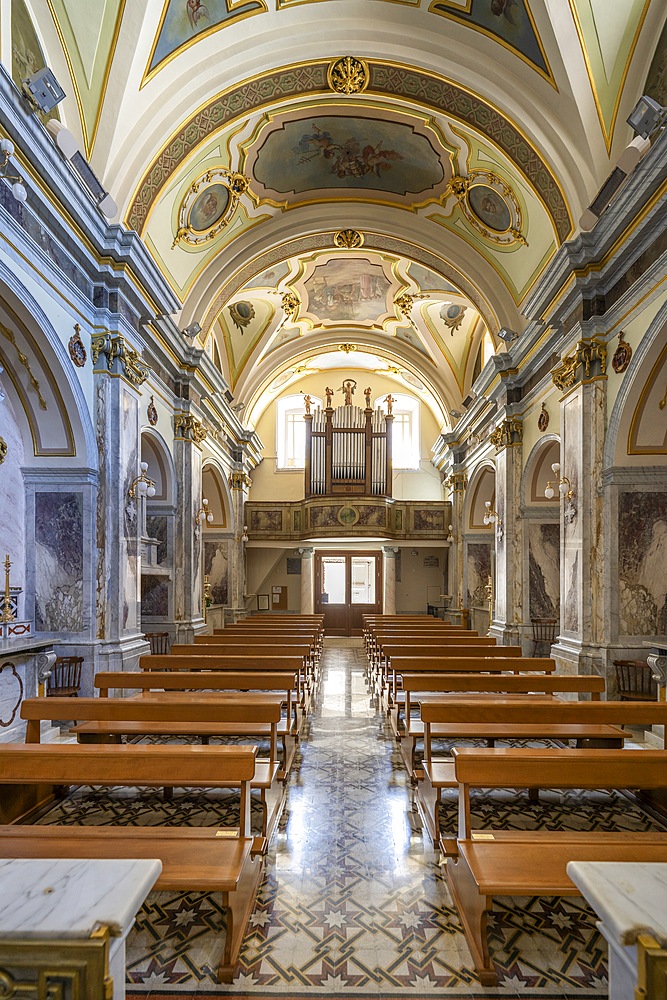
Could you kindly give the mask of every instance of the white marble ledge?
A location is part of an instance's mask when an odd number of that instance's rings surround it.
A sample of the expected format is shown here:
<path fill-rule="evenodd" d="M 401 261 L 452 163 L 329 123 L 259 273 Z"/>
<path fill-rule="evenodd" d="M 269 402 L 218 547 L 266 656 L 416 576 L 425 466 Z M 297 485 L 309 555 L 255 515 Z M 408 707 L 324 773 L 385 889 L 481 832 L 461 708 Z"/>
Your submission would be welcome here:
<path fill-rule="evenodd" d="M 138 910 L 160 874 L 162 865 L 160 860 L 40 859 L 0 859 L 0 938 L 87 938 L 99 925 L 108 925 L 113 936 L 121 936 L 129 929 Z"/>
<path fill-rule="evenodd" d="M 667 863 L 570 862 L 567 866 L 567 874 L 602 921 L 607 936 L 624 946 L 635 944 L 640 934 L 647 933 L 656 939 L 662 948 L 667 946 Z"/>

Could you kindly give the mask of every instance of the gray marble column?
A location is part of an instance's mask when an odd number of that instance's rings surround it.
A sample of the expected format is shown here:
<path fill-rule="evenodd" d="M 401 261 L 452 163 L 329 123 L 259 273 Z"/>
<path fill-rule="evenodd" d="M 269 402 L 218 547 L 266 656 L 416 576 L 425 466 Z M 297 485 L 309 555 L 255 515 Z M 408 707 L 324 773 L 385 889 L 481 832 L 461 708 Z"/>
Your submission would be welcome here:
<path fill-rule="evenodd" d="M 398 547 L 387 546 L 383 546 L 382 550 L 383 554 L 383 614 L 396 614 L 396 555 L 398 551 Z"/>
<path fill-rule="evenodd" d="M 146 648 L 141 629 L 140 614 L 140 539 L 141 525 L 140 498 L 130 495 L 133 484 L 139 475 L 140 441 L 139 387 L 148 376 L 148 368 L 121 335 L 109 333 L 93 337 L 91 351 L 94 368 L 96 404 L 96 434 L 100 459 L 97 504 L 97 552 L 96 633 L 100 644 L 97 651 L 97 667 L 103 669 L 132 669 Z"/>
<path fill-rule="evenodd" d="M 246 567 L 244 535 L 245 531 L 244 510 L 248 492 L 252 483 L 250 477 L 243 471 L 233 471 L 229 477 L 229 484 L 232 500 L 232 515 L 234 531 L 233 540 L 230 544 L 230 565 L 229 598 L 233 618 L 247 614 L 245 594 L 246 588 Z"/>
<path fill-rule="evenodd" d="M 493 622 L 489 632 L 505 644 L 520 643 L 520 631 L 516 620 L 521 618 L 522 558 L 521 533 L 521 521 L 519 517 L 523 430 L 522 421 L 511 413 L 510 406 L 502 414 L 502 419 L 489 439 L 496 449 L 496 483 L 495 510 L 498 516 L 495 522 L 495 578 L 493 582 L 494 605 Z"/>
<path fill-rule="evenodd" d="M 314 548 L 310 547 L 302 547 L 298 550 L 301 556 L 301 614 L 312 614 L 314 611 Z"/>
<path fill-rule="evenodd" d="M 467 473 L 461 471 L 453 471 L 443 484 L 450 491 L 449 498 L 452 505 L 451 522 L 451 529 L 452 539 L 450 543 L 448 566 L 447 592 L 452 598 L 450 606 L 453 610 L 461 610 L 465 606 L 464 583 L 464 548 L 463 541 L 464 533 L 463 510 L 466 490 L 468 483 Z"/>
<path fill-rule="evenodd" d="M 194 635 L 205 628 L 203 609 L 203 534 L 205 527 L 201 514 L 199 524 L 196 518 L 202 507 L 202 464 L 201 443 L 206 436 L 206 431 L 195 417 L 186 412 L 177 412 L 174 416 L 174 460 L 176 479 L 178 485 L 174 545 L 174 613 L 177 642 L 190 642 Z"/>

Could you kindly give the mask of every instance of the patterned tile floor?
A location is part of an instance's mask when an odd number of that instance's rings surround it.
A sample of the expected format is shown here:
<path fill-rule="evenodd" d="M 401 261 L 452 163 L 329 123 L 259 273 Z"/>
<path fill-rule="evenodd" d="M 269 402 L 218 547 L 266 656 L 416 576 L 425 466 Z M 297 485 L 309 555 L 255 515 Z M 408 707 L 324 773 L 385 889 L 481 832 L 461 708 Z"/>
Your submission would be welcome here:
<path fill-rule="evenodd" d="M 480 987 L 438 861 L 411 808 L 408 782 L 384 719 L 370 700 L 364 678 L 364 658 L 360 642 L 327 640 L 320 696 L 290 782 L 285 815 L 270 852 L 265 876 L 242 951 L 240 973 L 233 984 L 223 987 L 214 979 L 224 925 L 216 896 L 197 893 L 152 893 L 128 941 L 129 998 L 217 997 L 258 998 L 270 997 L 427 998 L 606 998 L 606 947 L 584 902 L 577 898 L 497 899 L 490 922 L 490 942 L 499 973 L 498 988 Z M 226 794 L 201 802 L 201 796 L 177 796 L 166 804 L 154 792 L 109 798 L 108 791 L 71 797 L 42 821 L 228 824 L 235 807 Z M 556 794 L 531 807 L 523 796 L 508 794 L 501 799 L 480 795 L 475 821 L 480 828 L 492 813 L 507 825 L 585 826 L 642 828 L 654 825 L 630 802 L 601 793 L 594 797 L 575 795 L 565 804 Z M 445 805 L 446 820 L 454 822 L 455 803 Z"/>

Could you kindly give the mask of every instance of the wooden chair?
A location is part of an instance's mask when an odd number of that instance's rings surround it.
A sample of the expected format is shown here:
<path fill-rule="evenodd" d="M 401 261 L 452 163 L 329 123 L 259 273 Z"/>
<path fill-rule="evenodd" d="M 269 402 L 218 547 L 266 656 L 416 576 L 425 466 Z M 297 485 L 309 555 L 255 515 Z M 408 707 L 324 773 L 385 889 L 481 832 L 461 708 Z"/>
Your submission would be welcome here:
<path fill-rule="evenodd" d="M 81 684 L 81 673 L 83 660 L 83 656 L 66 656 L 57 658 L 47 683 L 46 695 L 52 697 L 78 697 Z"/>
<path fill-rule="evenodd" d="M 653 676 L 652 668 L 644 661 L 638 660 L 613 660 L 619 699 L 623 700 L 642 701 L 657 701 L 658 693 L 657 684 Z"/>
<path fill-rule="evenodd" d="M 532 656 L 536 656 L 539 643 L 543 642 L 549 644 L 549 646 L 555 642 L 558 619 L 554 618 L 540 617 L 531 618 L 533 647 Z"/>
<path fill-rule="evenodd" d="M 169 654 L 171 645 L 169 632 L 148 632 L 144 633 L 144 638 L 150 643 L 151 653 L 156 655 L 163 654 Z"/>

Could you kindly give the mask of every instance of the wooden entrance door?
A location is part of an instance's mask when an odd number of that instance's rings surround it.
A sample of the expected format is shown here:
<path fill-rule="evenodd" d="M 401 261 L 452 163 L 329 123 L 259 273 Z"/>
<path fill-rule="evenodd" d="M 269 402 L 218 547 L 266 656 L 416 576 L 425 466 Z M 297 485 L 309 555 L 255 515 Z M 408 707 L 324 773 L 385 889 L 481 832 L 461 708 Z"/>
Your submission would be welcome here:
<path fill-rule="evenodd" d="M 316 612 L 324 614 L 325 634 L 343 636 L 361 635 L 361 620 L 363 614 L 380 613 L 382 600 L 381 595 L 382 582 L 380 553 L 359 551 L 349 552 L 316 552 L 315 579 Z"/>

